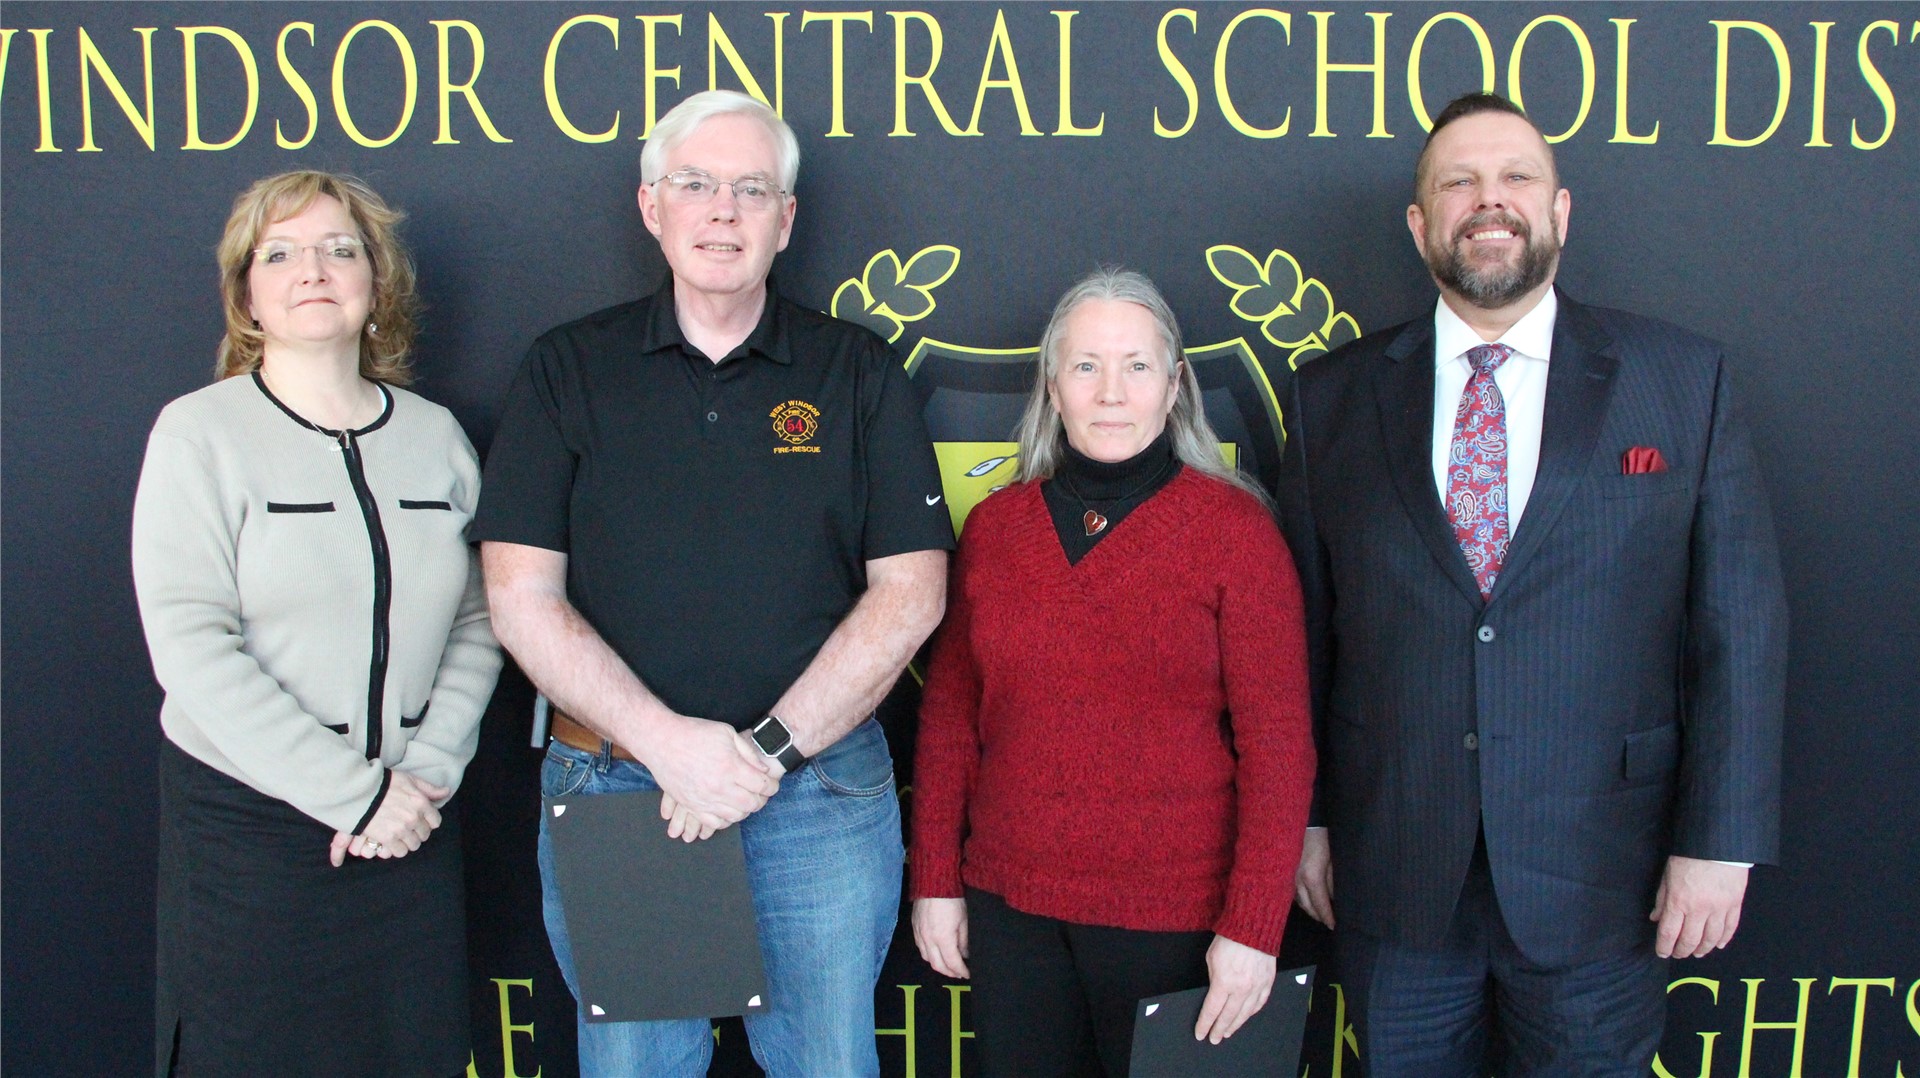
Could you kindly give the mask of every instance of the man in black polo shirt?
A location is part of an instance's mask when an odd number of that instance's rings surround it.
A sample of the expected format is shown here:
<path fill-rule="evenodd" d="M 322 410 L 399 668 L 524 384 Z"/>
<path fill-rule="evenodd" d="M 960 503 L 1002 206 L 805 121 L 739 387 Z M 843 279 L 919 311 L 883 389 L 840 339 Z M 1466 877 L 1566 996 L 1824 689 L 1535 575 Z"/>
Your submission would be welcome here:
<path fill-rule="evenodd" d="M 798 143 L 778 115 L 746 95 L 710 91 L 690 97 L 660 120 L 643 152 L 639 207 L 671 270 L 671 281 L 653 296 L 561 326 L 537 340 L 510 390 L 489 458 L 476 526 L 497 635 L 556 708 L 542 787 L 549 794 L 661 789 L 668 833 L 693 842 L 729 825 L 741 826 L 768 979 L 770 1009 L 745 1019 L 754 1054 L 770 1075 L 877 1075 L 871 1001 L 897 911 L 903 849 L 889 754 L 872 712 L 942 614 L 950 527 L 933 455 L 908 378 L 877 336 L 777 297 L 766 277 L 794 222 Z M 706 1020 L 588 1024 L 578 1023 L 583 1075 L 704 1074 L 713 1044 Z M 579 993 L 544 821 L 539 845 L 546 925 L 562 970 Z"/>

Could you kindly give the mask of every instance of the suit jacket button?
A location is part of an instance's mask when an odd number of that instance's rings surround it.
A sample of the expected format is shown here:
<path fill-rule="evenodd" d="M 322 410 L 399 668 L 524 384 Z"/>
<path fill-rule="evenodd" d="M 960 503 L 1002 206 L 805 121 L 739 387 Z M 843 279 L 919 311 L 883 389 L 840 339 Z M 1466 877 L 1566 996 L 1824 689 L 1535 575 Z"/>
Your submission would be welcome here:
<path fill-rule="evenodd" d="M 1476 630 L 1476 637 L 1479 642 L 1486 643 L 1492 642 L 1496 636 L 1495 630 L 1491 626 L 1483 625 Z"/>
<path fill-rule="evenodd" d="M 1466 733 L 1463 740 L 1464 746 L 1468 751 L 1477 751 L 1478 741 L 1477 732 L 1470 732 Z"/>

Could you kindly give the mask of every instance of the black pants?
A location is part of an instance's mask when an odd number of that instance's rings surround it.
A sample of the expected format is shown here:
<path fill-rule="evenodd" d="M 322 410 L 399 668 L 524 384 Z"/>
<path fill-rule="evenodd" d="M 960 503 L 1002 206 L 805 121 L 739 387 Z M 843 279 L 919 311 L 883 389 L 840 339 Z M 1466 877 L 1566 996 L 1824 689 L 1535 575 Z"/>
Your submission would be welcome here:
<path fill-rule="evenodd" d="M 1123 1078 L 1128 1072 L 1136 1004 L 1142 998 L 1205 986 L 1208 982 L 1205 956 L 1214 936 L 1211 932 L 1157 932 L 1078 924 L 1016 911 L 997 895 L 969 888 L 967 894 L 972 1014 L 981 1078 L 1068 1076 Z"/>
<path fill-rule="evenodd" d="M 1650 924 L 1643 946 L 1564 966 L 1545 966 L 1528 960 L 1511 939 L 1500 912 L 1482 839 L 1476 850 L 1447 938 L 1431 950 L 1398 944 L 1343 927 L 1336 935 L 1336 961 L 1359 1041 L 1362 1073 L 1378 1078 L 1484 1078 L 1488 1073 L 1508 1078 L 1644 1078 L 1659 1042 L 1666 1014 L 1667 963 L 1654 954 Z"/>

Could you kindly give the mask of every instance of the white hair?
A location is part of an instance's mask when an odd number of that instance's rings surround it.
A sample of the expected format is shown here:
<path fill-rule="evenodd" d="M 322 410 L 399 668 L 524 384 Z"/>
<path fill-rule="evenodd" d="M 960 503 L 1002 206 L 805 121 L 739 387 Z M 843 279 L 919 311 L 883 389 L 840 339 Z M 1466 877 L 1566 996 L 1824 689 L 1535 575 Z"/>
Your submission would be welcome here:
<path fill-rule="evenodd" d="M 789 125 L 767 105 L 750 95 L 730 90 L 711 90 L 695 94 L 679 103 L 657 121 L 641 153 L 640 162 L 642 183 L 649 184 L 661 179 L 668 153 L 692 136 L 701 124 L 716 117 L 737 114 L 750 116 L 766 126 L 775 143 L 777 178 L 782 188 L 792 195 L 797 178 L 800 156 L 798 141 Z"/>

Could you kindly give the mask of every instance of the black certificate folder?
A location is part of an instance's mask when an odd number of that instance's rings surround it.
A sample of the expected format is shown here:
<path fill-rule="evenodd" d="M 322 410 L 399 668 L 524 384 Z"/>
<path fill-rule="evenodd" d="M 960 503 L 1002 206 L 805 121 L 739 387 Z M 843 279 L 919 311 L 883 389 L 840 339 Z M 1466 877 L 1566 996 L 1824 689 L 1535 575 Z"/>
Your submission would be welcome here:
<path fill-rule="evenodd" d="M 1216 1045 L 1193 1037 L 1207 989 L 1201 988 L 1141 1000 L 1136 1006 L 1130 1070 L 1134 1078 L 1291 1078 L 1299 1073 L 1299 1057 L 1304 1037 L 1314 966 L 1279 971 L 1267 1004 L 1230 1037 Z"/>
<path fill-rule="evenodd" d="M 740 832 L 732 826 L 703 841 L 688 843 L 667 836 L 659 792 L 639 792 L 542 799 L 564 904 L 565 918 L 587 1022 L 604 1022 L 733 1016 L 764 1010 L 767 1005 L 765 977 Z"/>

